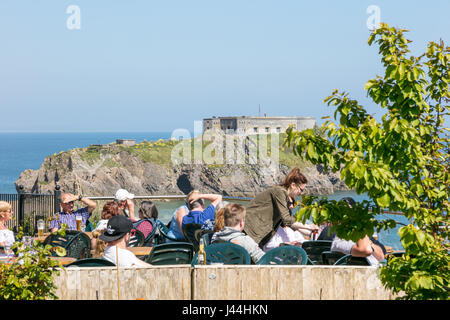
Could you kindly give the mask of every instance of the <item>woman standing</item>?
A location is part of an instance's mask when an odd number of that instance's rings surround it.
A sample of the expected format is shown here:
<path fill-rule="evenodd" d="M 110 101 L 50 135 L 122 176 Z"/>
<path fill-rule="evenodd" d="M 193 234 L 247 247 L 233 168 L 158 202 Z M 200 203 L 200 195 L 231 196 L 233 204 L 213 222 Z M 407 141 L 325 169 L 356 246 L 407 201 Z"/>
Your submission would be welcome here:
<path fill-rule="evenodd" d="M 291 211 L 293 205 L 294 199 L 300 195 L 306 189 L 307 180 L 305 176 L 301 173 L 299 168 L 294 168 L 286 177 L 283 183 L 272 187 L 256 195 L 254 199 L 249 204 L 246 209 L 245 233 L 254 239 L 258 243 L 261 248 L 275 235 L 280 225 L 284 227 L 289 227 L 294 230 L 299 230 L 306 227 L 302 224 L 297 222 Z"/>
<path fill-rule="evenodd" d="M 6 224 L 11 218 L 13 212 L 11 204 L 5 201 L 0 201 L 0 246 L 5 246 L 10 247 L 14 244 L 15 240 L 14 233 L 10 230 L 8 228 Z M 4 256 L 7 254 L 3 251 L 0 251 L 0 256 Z"/>

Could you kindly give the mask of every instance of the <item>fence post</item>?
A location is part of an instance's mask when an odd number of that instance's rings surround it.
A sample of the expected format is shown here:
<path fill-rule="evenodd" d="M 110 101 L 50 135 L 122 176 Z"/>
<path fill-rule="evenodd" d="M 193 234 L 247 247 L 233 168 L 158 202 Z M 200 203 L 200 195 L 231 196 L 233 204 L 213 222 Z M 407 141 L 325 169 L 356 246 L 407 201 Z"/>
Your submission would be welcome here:
<path fill-rule="evenodd" d="M 18 226 L 24 226 L 24 209 L 25 195 L 23 191 L 24 188 L 23 185 L 19 185 L 18 198 Z"/>
<path fill-rule="evenodd" d="M 61 192 L 60 187 L 57 183 L 55 186 L 54 197 L 54 212 L 59 212 L 60 210 L 60 202 Z"/>

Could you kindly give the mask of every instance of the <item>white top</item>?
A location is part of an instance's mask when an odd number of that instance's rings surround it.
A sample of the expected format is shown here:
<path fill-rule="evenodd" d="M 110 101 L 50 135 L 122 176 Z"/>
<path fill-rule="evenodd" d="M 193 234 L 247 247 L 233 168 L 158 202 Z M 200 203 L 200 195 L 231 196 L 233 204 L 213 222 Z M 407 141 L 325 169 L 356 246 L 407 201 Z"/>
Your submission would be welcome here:
<path fill-rule="evenodd" d="M 344 240 L 337 237 L 335 237 L 332 243 L 330 251 L 335 251 L 340 252 L 346 254 L 351 254 L 351 250 L 352 248 L 356 243 L 350 240 Z M 367 258 L 371 266 L 378 266 L 379 264 L 378 260 L 372 255 L 371 255 L 367 257 Z"/>
<path fill-rule="evenodd" d="M 0 230 L 0 244 L 1 246 L 6 245 L 12 246 L 13 245 L 15 241 L 14 234 L 11 230 L 7 229 L 2 229 L 4 230 Z M 0 256 L 5 256 L 7 255 L 2 252 L 1 251 Z"/>
<path fill-rule="evenodd" d="M 264 245 L 263 250 L 265 252 L 277 247 L 282 243 L 287 242 L 291 242 L 296 241 L 302 243 L 306 240 L 305 239 L 302 234 L 298 231 L 295 231 L 289 227 L 284 227 L 279 226 L 277 231 L 275 235 Z"/>
<path fill-rule="evenodd" d="M 142 265 L 143 261 L 138 259 L 131 251 L 124 249 L 118 248 L 119 262 L 119 267 L 134 267 Z M 107 246 L 104 252 L 104 257 L 105 259 L 110 261 L 117 265 L 116 250 L 116 246 Z"/>
<path fill-rule="evenodd" d="M 96 230 L 100 231 L 108 229 L 107 228 L 107 224 L 109 220 L 105 219 L 103 219 L 99 221 L 95 229 Z"/>

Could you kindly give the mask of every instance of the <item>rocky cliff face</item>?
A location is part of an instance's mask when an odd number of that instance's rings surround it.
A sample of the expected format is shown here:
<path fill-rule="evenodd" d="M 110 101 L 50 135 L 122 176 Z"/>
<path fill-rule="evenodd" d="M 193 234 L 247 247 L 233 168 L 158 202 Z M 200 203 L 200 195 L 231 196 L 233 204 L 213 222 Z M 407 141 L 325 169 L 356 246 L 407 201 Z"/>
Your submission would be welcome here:
<path fill-rule="evenodd" d="M 284 164 L 263 166 L 246 164 L 236 165 L 202 165 L 184 164 L 174 165 L 169 161 L 160 161 L 154 162 L 135 155 L 125 148 L 109 147 L 100 151 L 85 151 L 88 149 L 75 149 L 45 158 L 39 170 L 25 170 L 15 182 L 17 190 L 22 184 L 25 192 L 42 193 L 53 193 L 57 182 L 62 191 L 91 196 L 112 196 L 118 188 L 124 188 L 137 195 L 176 195 L 185 194 L 194 189 L 198 189 L 205 193 L 220 193 L 227 196 L 250 197 L 270 186 L 280 183 L 291 168 Z M 307 193 L 314 194 L 330 194 L 337 190 L 348 190 L 344 183 L 339 180 L 338 174 L 323 174 L 321 169 L 313 166 L 302 169 L 309 182 L 307 186 Z"/>

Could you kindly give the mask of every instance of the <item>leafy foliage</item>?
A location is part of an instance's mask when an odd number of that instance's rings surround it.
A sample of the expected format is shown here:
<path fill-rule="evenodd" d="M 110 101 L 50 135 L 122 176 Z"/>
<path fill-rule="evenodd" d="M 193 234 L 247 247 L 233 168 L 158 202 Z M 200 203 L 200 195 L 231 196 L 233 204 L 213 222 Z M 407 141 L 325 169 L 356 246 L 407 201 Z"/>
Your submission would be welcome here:
<path fill-rule="evenodd" d="M 406 253 L 402 258 L 390 258 L 388 265 L 381 270 L 381 279 L 386 287 L 408 299 L 448 299 L 449 285 L 449 244 L 448 240 L 449 158 L 448 129 L 444 129 L 444 116 L 448 115 L 450 50 L 442 43 L 429 42 L 426 53 L 418 57 L 408 56 L 408 41 L 403 34 L 408 30 L 393 28 L 381 23 L 381 27 L 373 31 L 368 40 L 369 45 L 378 44 L 382 63 L 385 68 L 384 77 L 379 76 L 368 81 L 364 87 L 372 100 L 386 110 L 380 123 L 355 100 L 350 99 L 348 93 L 335 91 L 323 101 L 336 107 L 334 118 L 338 124 L 328 120 L 321 127 L 326 136 L 320 136 L 312 130 L 297 132 L 289 127 L 285 143 L 299 156 L 313 163 L 322 165 L 325 171 L 340 171 L 341 179 L 359 194 L 365 193 L 372 200 L 359 203 L 351 210 L 347 209 L 343 202 L 304 196 L 297 218 L 304 221 L 311 217 L 315 223 L 331 222 L 339 237 L 356 241 L 366 235 L 372 235 L 374 230 L 393 228 L 397 223 L 393 220 L 379 220 L 375 218 L 386 210 L 402 212 L 411 223 L 399 229 L 399 234 Z"/>
<path fill-rule="evenodd" d="M 56 288 L 53 282 L 53 275 L 59 275 L 59 266 L 58 262 L 51 259 L 52 251 L 59 250 L 49 245 L 44 246 L 41 242 L 34 240 L 31 247 L 27 247 L 20 241 L 15 242 L 12 247 L 18 257 L 12 264 L 0 264 L 0 300 L 34 300 L 57 299 L 55 292 Z M 23 238 L 22 227 L 17 237 L 20 240 Z M 65 234 L 65 228 L 62 228 L 58 233 Z"/>

